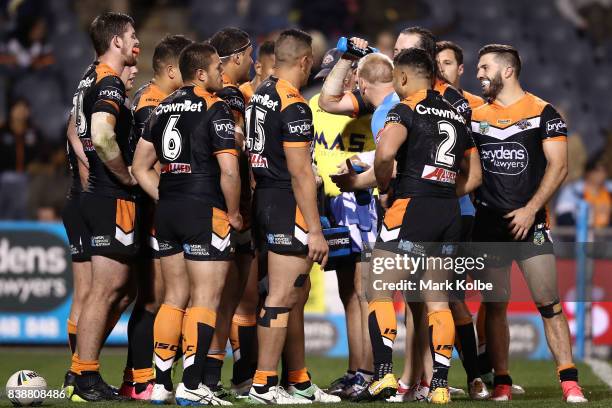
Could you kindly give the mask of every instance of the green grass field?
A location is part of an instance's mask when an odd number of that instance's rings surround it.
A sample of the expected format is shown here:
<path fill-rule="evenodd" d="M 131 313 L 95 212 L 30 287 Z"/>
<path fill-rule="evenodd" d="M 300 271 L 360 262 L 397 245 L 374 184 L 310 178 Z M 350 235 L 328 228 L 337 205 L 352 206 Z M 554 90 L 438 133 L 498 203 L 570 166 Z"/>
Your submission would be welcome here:
<path fill-rule="evenodd" d="M 508 406 L 545 408 L 567 406 L 561 399 L 561 391 L 556 379 L 554 363 L 545 361 L 534 361 L 516 360 L 511 363 L 511 371 L 515 382 L 524 386 L 526 394 L 515 398 Z M 69 362 L 69 354 L 63 349 L 46 349 L 0 348 L 0 379 L 3 395 L 5 382 L 12 373 L 21 369 L 30 369 L 36 371 L 46 379 L 50 389 L 59 389 Z M 581 383 L 590 402 L 588 407 L 612 407 L 612 390 L 599 380 L 586 365 L 579 365 Z M 346 360 L 317 357 L 309 357 L 308 367 L 316 383 L 323 388 L 344 372 Z M 102 374 L 109 383 L 119 385 L 122 377 L 125 354 L 125 349 L 109 349 L 104 352 L 102 359 Z M 451 385 L 465 387 L 465 376 L 460 362 L 455 360 L 450 376 Z M 456 397 L 451 406 L 458 407 L 475 406 L 494 403 L 490 402 L 473 402 L 468 399 Z M 46 400 L 45 406 L 60 407 L 74 405 L 64 400 Z M 151 405 L 133 402 L 118 404 L 104 403 L 103 406 L 130 406 L 134 408 Z M 229 385 L 231 364 L 224 364 L 224 384 Z M 0 407 L 10 406 L 10 402 L 4 397 L 0 399 Z M 399 360 L 396 364 L 396 373 L 401 373 L 401 363 Z M 348 403 L 334 405 L 339 408 L 356 404 Z M 384 403 L 372 403 L 365 406 L 382 406 Z"/>

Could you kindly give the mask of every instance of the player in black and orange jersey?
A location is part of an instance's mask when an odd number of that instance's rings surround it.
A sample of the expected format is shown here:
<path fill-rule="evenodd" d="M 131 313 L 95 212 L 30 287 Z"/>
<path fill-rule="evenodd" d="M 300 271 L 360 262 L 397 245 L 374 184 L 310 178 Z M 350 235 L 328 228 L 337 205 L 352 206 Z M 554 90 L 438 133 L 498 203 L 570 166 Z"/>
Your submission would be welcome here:
<path fill-rule="evenodd" d="M 491 267 L 493 276 L 508 279 L 511 263 L 516 260 L 523 274 L 542 317 L 550 349 L 556 361 L 564 399 L 568 402 L 586 402 L 578 382 L 578 373 L 572 358 L 570 331 L 559 301 L 554 253 L 550 239 L 546 205 L 566 177 L 568 160 L 565 122 L 551 104 L 523 90 L 519 80 L 521 61 L 517 49 L 507 45 L 491 44 L 480 49 L 477 76 L 482 85 L 483 96 L 491 102 L 475 109 L 472 125 L 474 138 L 482 159 L 483 184 L 476 192 L 477 209 L 473 237 L 476 242 L 520 242 L 506 248 Z M 486 302 L 486 318 L 487 345 L 495 373 L 493 400 L 504 401 L 511 399 L 511 378 L 508 372 L 509 335 L 506 317 L 507 301 Z"/>
<path fill-rule="evenodd" d="M 265 41 L 258 47 L 257 52 L 256 59 L 254 63 L 254 68 L 255 74 L 253 79 L 242 84 L 239 88 L 243 95 L 246 103 L 248 104 L 252 95 L 261 83 L 274 73 L 274 41 Z"/>
<path fill-rule="evenodd" d="M 484 376 L 491 370 L 479 365 L 479 360 L 478 349 L 483 333 L 478 332 L 478 342 L 476 338 L 476 331 L 472 316 L 465 302 L 452 302 L 450 306 L 456 326 L 457 335 L 455 344 L 458 349 L 467 376 L 468 392 L 471 398 L 478 400 L 487 399 L 490 395 L 484 380 L 480 378 L 482 368 Z M 472 111 L 485 103 L 483 99 L 462 89 L 460 85 L 460 77 L 464 74 L 463 53 L 462 48 L 452 41 L 437 41 L 436 46 L 436 57 L 439 75 L 447 82 L 460 92 L 467 101 Z M 471 241 L 475 211 L 472 205 L 469 210 L 462 213 L 462 234 L 461 241 Z M 478 319 L 479 323 L 483 316 L 481 312 Z"/>
<path fill-rule="evenodd" d="M 181 285 L 172 285 L 164 291 L 153 223 L 155 202 L 142 191 L 136 193 L 139 210 L 139 231 L 142 243 L 140 255 L 134 264 L 135 274 L 132 284 L 136 286 L 137 298 L 128 325 L 128 356 L 124 373 L 124 381 L 119 391 L 121 395 L 134 399 L 147 400 L 154 396 L 156 402 L 166 395 L 163 382 L 165 372 L 159 366 L 154 374 L 151 362 L 153 353 L 156 316 L 164 295 L 172 299 L 174 291 L 182 289 Z M 128 165 L 132 164 L 132 156 L 139 139 L 144 131 L 145 123 L 153 110 L 164 98 L 182 85 L 182 80 L 178 66 L 178 57 L 181 50 L 192 41 L 181 35 L 167 36 L 159 42 L 154 51 L 152 65 L 154 73 L 153 79 L 138 90 L 131 105 L 134 121 L 130 142 L 130 156 L 127 160 Z M 172 320 L 173 325 L 177 319 L 167 319 L 168 307 L 173 314 L 173 308 L 166 303 L 162 308 L 161 321 Z M 166 325 L 162 324 L 163 328 L 161 336 L 169 336 Z M 160 378 L 159 385 L 154 387 L 154 378 Z M 179 333 L 181 321 L 177 321 Z"/>
<path fill-rule="evenodd" d="M 412 243 L 415 248 L 431 242 L 457 242 L 460 237 L 461 221 L 459 204 L 457 198 L 473 190 L 480 182 L 480 167 L 472 164 L 471 157 L 474 147 L 465 119 L 436 91 L 431 89 L 436 66 L 428 51 L 417 48 L 410 48 L 399 53 L 394 60 L 394 88 L 402 100 L 388 114 L 384 130 L 380 133 L 374 166 L 379 190 L 383 195 L 390 189 L 393 170 L 397 159 L 397 173 L 393 186 L 395 200 L 385 214 L 378 241 L 382 243 Z M 370 310 L 369 325 L 375 368 L 375 379 L 368 389 L 373 398 L 389 397 L 399 387 L 392 372 L 392 348 L 397 326 L 392 300 L 393 291 L 368 284 L 366 291 Z M 430 339 L 429 343 L 433 361 L 433 375 L 429 400 L 434 403 L 447 403 L 449 399 L 447 377 L 454 338 L 454 324 L 447 302 L 440 299 L 433 300 L 425 294 Z M 411 273 L 406 270 L 389 270 L 380 276 L 384 282 L 399 282 Z M 377 247 L 372 255 L 373 263 L 379 257 L 389 256 L 388 247 Z M 417 254 L 408 250 L 409 255 Z"/>
<path fill-rule="evenodd" d="M 232 389 L 236 394 L 241 395 L 248 393 L 256 364 L 256 315 L 258 303 L 257 265 L 254 259 L 251 238 L 251 190 L 248 157 L 244 144 L 244 130 L 245 100 L 237 85 L 248 80 L 249 74 L 253 62 L 251 57 L 253 50 L 248 34 L 242 30 L 230 27 L 218 31 L 209 40 L 211 45 L 215 47 L 222 61 L 224 72 L 223 76 L 224 88 L 216 94 L 226 102 L 231 109 L 236 123 L 236 140 L 240 154 L 239 159 L 241 174 L 241 212 L 243 219 L 243 227 L 236 235 L 236 257 L 226 283 L 218 316 L 219 321 L 206 362 L 205 375 L 202 381 L 219 396 L 227 395 L 221 385 L 221 371 L 228 337 L 231 343 L 234 359 Z"/>
<path fill-rule="evenodd" d="M 253 230 L 257 251 L 268 250 L 268 268 L 269 291 L 258 319 L 258 362 L 249 397 L 254 402 L 275 404 L 286 403 L 311 403 L 304 396 L 291 396 L 278 386 L 277 365 L 286 342 L 287 328 L 291 310 L 307 288 L 306 283 L 313 261 L 323 265 L 327 262 L 328 247 L 322 232 L 317 206 L 315 178 L 312 167 L 312 116 L 309 105 L 297 90 L 307 82 L 313 63 L 311 36 L 299 30 L 284 30 L 275 43 L 275 75 L 262 83 L 252 98 L 246 112 L 247 130 L 247 145 L 250 155 L 250 163 L 255 179 Z M 288 361 L 290 389 L 294 389 L 296 393 L 309 392 L 313 399 L 323 393 L 311 383 L 305 367 L 295 367 Z M 290 356 L 294 359 L 303 361 L 303 356 Z M 294 310 L 301 315 L 303 310 Z"/>
<path fill-rule="evenodd" d="M 131 113 L 125 105 L 125 86 L 119 76 L 125 67 L 136 65 L 139 48 L 131 17 L 118 13 L 105 13 L 94 19 L 89 31 L 99 60 L 89 67 L 80 83 L 76 93 L 74 113 L 77 132 L 83 146 L 89 166 L 87 188 L 80 196 L 80 205 L 87 230 L 91 237 L 92 271 L 92 287 L 77 324 L 77 351 L 73 357 L 71 370 L 76 376 L 72 400 L 96 401 L 119 398 L 100 376 L 98 358 L 110 316 L 116 313 L 129 279 L 129 264 L 138 247 L 135 236 L 136 210 L 132 186 L 136 183 L 128 171 L 124 158 L 128 151 L 129 131 L 131 124 Z"/>
<path fill-rule="evenodd" d="M 68 162 L 72 177 L 72 182 L 68 192 L 66 202 L 62 214 L 62 218 L 71 252 L 73 279 L 73 294 L 67 323 L 68 343 L 73 356 L 77 345 L 77 323 L 83 307 L 90 291 L 92 279 L 91 270 L 90 238 L 80 209 L 80 195 L 87 182 L 88 172 L 88 162 L 76 130 L 76 122 L 72 111 L 68 121 L 66 146 Z M 73 372 L 67 371 L 62 386 L 68 397 L 72 396 L 75 379 Z"/>
<path fill-rule="evenodd" d="M 184 48 L 179 57 L 179 65 L 184 86 L 169 96 L 153 111 L 146 129 L 137 146 L 133 166 L 134 172 L 141 185 L 152 198 L 159 200 L 155 216 L 155 225 L 164 280 L 170 284 L 183 284 L 187 282 L 191 291 L 181 299 L 177 299 L 178 309 L 185 309 L 190 304 L 185 313 L 182 330 L 184 357 L 183 381 L 176 390 L 176 401 L 181 405 L 223 405 L 228 403 L 216 398 L 212 391 L 201 383 L 202 372 L 216 325 L 216 315 L 222 292 L 235 251 L 231 229 L 240 230 L 243 221 L 239 212 L 240 180 L 234 130 L 234 120 L 229 106 L 214 94 L 222 89 L 222 64 L 213 46 L 205 43 L 194 43 Z M 153 168 L 158 159 L 161 165 L 161 177 Z"/>
<path fill-rule="evenodd" d="M 451 41 L 438 41 L 436 44 L 436 58 L 438 66 L 439 74 L 442 77 L 451 85 L 460 92 L 463 97 L 467 100 L 472 111 L 485 103 L 484 99 L 461 88 L 460 79 L 464 72 L 464 61 L 463 49 L 457 44 Z"/>
<path fill-rule="evenodd" d="M 74 283 L 73 298 L 67 323 L 68 342 L 72 355 L 76 353 L 77 337 L 77 325 L 81 310 L 91 288 L 92 282 L 90 244 L 90 240 L 80 207 L 80 194 L 83 190 L 83 186 L 87 186 L 87 181 L 89 174 L 89 164 L 82 145 L 78 137 L 73 105 L 67 128 L 67 155 L 69 167 L 72 175 L 72 181 L 62 215 L 63 220 L 71 251 Z M 121 313 L 133 299 L 130 295 L 126 295 L 109 318 L 105 330 L 104 340 L 109 335 L 119 318 Z M 120 76 L 128 92 L 132 87 L 137 70 L 136 66 L 126 66 Z M 76 379 L 74 373 L 67 371 L 62 387 L 69 399 L 72 395 Z M 78 92 L 75 96 L 75 102 Z"/>
<path fill-rule="evenodd" d="M 390 400 L 396 402 L 418 400 L 426 397 L 429 392 L 429 379 L 431 375 L 431 360 L 426 348 L 425 336 L 419 334 L 426 332 L 426 320 L 423 314 L 423 309 L 420 303 L 411 302 L 406 310 L 406 324 L 414 323 L 415 336 L 407 336 L 404 369 L 397 394 Z M 401 31 L 396 41 L 394 50 L 395 56 L 404 49 L 417 48 L 425 50 L 435 62 L 436 48 L 436 39 L 430 31 L 421 27 L 410 27 Z M 471 118 L 471 110 L 467 101 L 459 92 L 442 78 L 435 66 L 434 90 L 438 91 L 464 118 L 468 124 Z M 335 178 L 335 182 L 340 185 L 343 191 L 352 191 L 358 186 L 362 188 L 376 185 L 373 168 L 359 175 L 349 172 L 340 177 Z M 462 214 L 473 215 L 474 207 L 468 196 L 460 197 L 460 206 Z M 483 386 L 481 381 L 478 381 L 469 387 L 481 391 Z M 378 122 L 376 111 L 373 117 L 373 122 Z M 476 162 L 477 158 L 474 154 L 470 161 Z M 416 353 L 412 353 L 414 343 L 416 343 Z M 360 45 L 367 47 L 367 42 Z M 464 333 L 465 329 L 459 332 Z"/>

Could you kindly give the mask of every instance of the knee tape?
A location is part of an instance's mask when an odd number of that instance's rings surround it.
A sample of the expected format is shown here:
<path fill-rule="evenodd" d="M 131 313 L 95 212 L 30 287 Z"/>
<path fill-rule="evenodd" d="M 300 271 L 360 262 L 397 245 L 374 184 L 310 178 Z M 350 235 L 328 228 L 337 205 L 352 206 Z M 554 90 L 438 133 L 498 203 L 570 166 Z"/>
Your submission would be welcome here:
<path fill-rule="evenodd" d="M 558 299 L 556 299 L 551 303 L 547 305 L 538 307 L 538 311 L 539 311 L 543 318 L 551 318 L 562 313 L 562 307 Z"/>
<path fill-rule="evenodd" d="M 258 324 L 264 327 L 279 328 L 283 328 L 287 327 L 288 319 L 290 308 L 283 307 L 263 306 L 260 314 L 258 318 Z"/>

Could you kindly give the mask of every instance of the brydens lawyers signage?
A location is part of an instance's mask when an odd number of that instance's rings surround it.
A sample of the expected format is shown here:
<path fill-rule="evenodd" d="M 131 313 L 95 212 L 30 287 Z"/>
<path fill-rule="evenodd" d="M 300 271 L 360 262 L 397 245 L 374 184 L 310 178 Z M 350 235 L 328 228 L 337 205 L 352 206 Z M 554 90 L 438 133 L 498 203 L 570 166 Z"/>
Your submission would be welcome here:
<path fill-rule="evenodd" d="M 0 312 L 42 312 L 54 310 L 65 302 L 72 292 L 72 275 L 70 267 L 70 257 L 64 240 L 53 232 L 41 230 L 1 230 L 0 235 Z"/>
<path fill-rule="evenodd" d="M 69 249 L 62 224 L 57 224 L 0 222 L 0 343 L 60 343 L 66 337 L 66 320 L 70 304 L 73 283 Z"/>

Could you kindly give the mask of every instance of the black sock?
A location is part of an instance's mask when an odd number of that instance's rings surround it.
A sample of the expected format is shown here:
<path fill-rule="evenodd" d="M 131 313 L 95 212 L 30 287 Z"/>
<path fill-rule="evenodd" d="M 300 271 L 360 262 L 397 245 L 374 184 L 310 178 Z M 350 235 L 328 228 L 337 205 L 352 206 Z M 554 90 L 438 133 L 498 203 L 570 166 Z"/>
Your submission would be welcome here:
<path fill-rule="evenodd" d="M 432 380 L 430 386 L 430 391 L 434 390 L 441 387 L 445 388 L 448 387 L 448 375 L 449 367 L 438 362 L 434 362 L 433 369 L 433 375 Z"/>
<path fill-rule="evenodd" d="M 292 384 L 291 385 L 299 390 L 303 390 L 301 391 L 308 389 L 312 384 L 312 382 L 310 381 L 306 381 L 304 382 Z"/>
<path fill-rule="evenodd" d="M 506 374 L 507 375 L 495 375 L 494 378 L 494 386 L 501 385 L 512 385 L 512 379 L 510 375 Z"/>
<path fill-rule="evenodd" d="M 208 325 L 202 322 L 198 322 L 197 327 L 197 343 L 195 355 L 193 357 L 193 363 L 183 370 L 183 383 L 187 389 L 193 390 L 199 388 L 198 387 L 201 382 L 203 369 L 214 333 L 215 328 Z"/>
<path fill-rule="evenodd" d="M 375 366 L 374 379 L 375 381 L 378 380 L 382 379 L 386 374 L 392 373 L 393 369 L 393 364 L 391 363 L 375 363 L 374 366 Z"/>
<path fill-rule="evenodd" d="M 280 384 L 283 388 L 287 389 L 289 385 L 288 374 L 288 365 L 286 355 L 284 351 L 283 352 L 281 356 L 281 371 Z"/>
<path fill-rule="evenodd" d="M 559 374 L 559 378 L 561 382 L 566 381 L 573 381 L 578 382 L 578 372 L 577 368 L 573 367 L 572 368 L 568 368 L 560 371 Z"/>
<path fill-rule="evenodd" d="M 461 353 L 460 353 L 463 366 L 467 375 L 468 383 L 480 376 L 479 367 L 479 361 L 477 353 L 477 341 L 473 322 L 468 323 L 468 324 L 456 326 L 456 334 L 459 340 L 461 347 Z"/>
<path fill-rule="evenodd" d="M 168 368 L 167 370 L 163 371 L 157 367 L 156 366 L 155 373 L 155 380 L 156 384 L 163 384 L 165 388 L 168 392 L 173 390 L 172 375 L 172 367 Z"/>
<path fill-rule="evenodd" d="M 266 393 L 269 391 L 270 387 L 275 386 L 278 384 L 279 379 L 277 375 L 274 376 L 269 376 L 268 375 L 266 384 L 262 385 L 254 385 L 253 388 L 257 393 L 261 394 Z"/>
<path fill-rule="evenodd" d="M 142 308 L 133 309 L 128 326 L 128 331 L 132 330 L 131 342 L 129 346 L 131 352 L 132 368 L 137 369 L 146 369 L 152 367 L 153 346 L 154 342 L 153 337 L 153 328 L 156 315 Z M 142 389 L 146 388 L 146 384 Z"/>
<path fill-rule="evenodd" d="M 75 377 L 77 387 L 86 389 L 89 388 L 97 383 L 102 380 L 99 371 L 84 371 L 80 374 Z"/>
<path fill-rule="evenodd" d="M 238 385 L 254 377 L 257 365 L 257 326 L 238 326 L 238 333 L 240 344 L 240 359 L 239 359 L 233 363 L 233 370 L 232 383 Z"/>
<path fill-rule="evenodd" d="M 374 380 L 376 381 L 382 378 L 393 370 L 392 355 L 393 350 L 392 347 L 385 344 L 379 326 L 375 311 L 371 311 L 369 314 L 368 319 L 369 332 L 371 341 L 374 360 Z"/>
<path fill-rule="evenodd" d="M 481 376 L 489 373 L 493 370 L 489 357 L 488 352 L 485 350 L 484 352 L 478 355 L 478 359 L 479 371 Z"/>
<path fill-rule="evenodd" d="M 223 360 L 221 360 L 207 356 L 204 364 L 204 368 L 202 378 L 202 383 L 208 387 L 212 389 L 216 389 L 221 379 L 221 375 L 223 363 Z"/>

